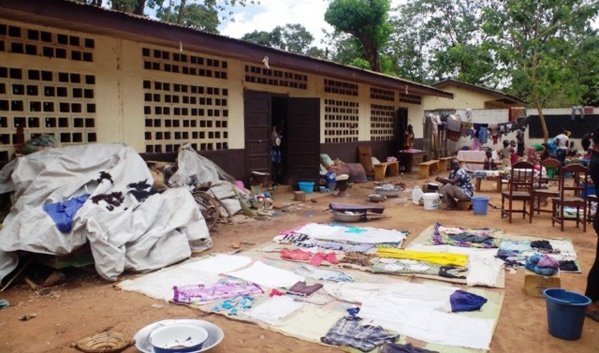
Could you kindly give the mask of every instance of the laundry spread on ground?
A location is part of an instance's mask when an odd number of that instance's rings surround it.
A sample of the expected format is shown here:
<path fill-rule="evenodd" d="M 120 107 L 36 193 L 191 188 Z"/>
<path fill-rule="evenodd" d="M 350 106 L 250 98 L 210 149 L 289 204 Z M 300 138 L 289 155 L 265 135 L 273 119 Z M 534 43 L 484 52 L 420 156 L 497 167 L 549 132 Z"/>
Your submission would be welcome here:
<path fill-rule="evenodd" d="M 457 278 L 465 284 L 471 252 L 493 250 L 477 248 L 462 248 L 461 252 L 431 253 L 418 250 L 401 250 L 396 247 L 404 239 L 382 237 L 376 242 L 358 244 L 355 240 L 340 239 L 330 235 L 346 227 L 335 225 L 307 225 L 307 235 L 293 230 L 275 237 L 273 244 L 265 244 L 245 252 L 243 256 L 219 254 L 182 263 L 166 276 L 152 276 L 152 281 L 146 281 L 143 277 L 123 282 L 123 287 L 151 295 L 156 287 L 167 288 L 156 281 L 164 281 L 171 284 L 169 300 L 185 304 L 203 311 L 216 313 L 234 319 L 253 322 L 265 328 L 308 341 L 354 348 L 363 352 L 378 348 L 393 352 L 402 349 L 427 349 L 428 345 L 447 347 L 459 347 L 466 352 L 479 352 L 489 348 L 504 296 L 503 292 L 479 288 L 467 289 L 432 282 L 418 283 L 407 281 L 408 277 L 387 276 L 397 270 L 424 272 L 433 270 L 438 278 L 441 272 L 448 278 Z M 307 241 L 323 241 L 312 237 L 319 229 L 328 234 L 325 242 L 328 249 L 317 246 L 303 247 L 283 239 L 286 235 L 305 236 L 300 242 L 305 245 Z M 377 257 L 379 252 L 394 254 L 399 253 L 416 254 L 436 263 L 407 258 Z M 197 283 L 189 283 L 188 278 L 177 273 L 190 269 L 201 272 L 203 266 L 205 274 L 197 274 Z M 365 252 L 346 252 L 350 243 L 354 245 L 371 245 Z M 309 263 L 312 258 L 323 253 L 324 261 L 319 264 Z M 367 234 L 368 230 L 352 226 L 351 234 Z M 340 263 L 326 260 L 326 254 L 334 254 Z M 184 283 L 172 284 L 179 277 Z M 286 254 L 297 254 L 290 256 L 281 256 L 284 249 Z M 214 300 L 206 304 L 202 300 Z M 360 265 L 368 265 L 367 270 Z M 383 234 L 377 231 L 370 234 Z"/>

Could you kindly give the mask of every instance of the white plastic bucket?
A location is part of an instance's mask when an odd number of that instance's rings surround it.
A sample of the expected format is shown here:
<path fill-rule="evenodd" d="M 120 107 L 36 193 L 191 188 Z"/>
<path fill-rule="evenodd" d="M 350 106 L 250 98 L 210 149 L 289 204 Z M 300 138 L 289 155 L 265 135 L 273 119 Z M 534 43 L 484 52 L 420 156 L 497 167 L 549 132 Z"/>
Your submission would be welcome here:
<path fill-rule="evenodd" d="M 424 208 L 426 210 L 438 210 L 439 204 L 439 194 L 437 193 L 425 193 L 423 194 Z"/>

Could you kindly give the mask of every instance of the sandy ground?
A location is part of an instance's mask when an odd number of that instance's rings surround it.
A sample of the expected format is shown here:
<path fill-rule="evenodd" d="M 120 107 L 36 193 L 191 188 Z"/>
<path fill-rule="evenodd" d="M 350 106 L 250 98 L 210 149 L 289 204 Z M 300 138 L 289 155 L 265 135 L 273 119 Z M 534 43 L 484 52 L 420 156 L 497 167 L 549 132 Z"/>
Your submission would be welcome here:
<path fill-rule="evenodd" d="M 309 343 L 259 328 L 255 325 L 233 321 L 217 315 L 206 315 L 194 309 L 160 302 L 140 294 L 122 291 L 99 277 L 93 270 L 72 269 L 65 271 L 68 279 L 65 283 L 37 292 L 19 280 L 0 296 L 12 303 L 9 308 L 0 311 L 0 353 L 51 352 L 78 352 L 70 345 L 78 339 L 100 332 L 109 328 L 132 337 L 141 327 L 156 321 L 169 318 L 202 318 L 220 326 L 225 332 L 225 340 L 210 352 L 341 352 L 341 349 Z M 579 292 L 584 292 L 587 274 L 594 258 L 597 238 L 590 226 L 586 233 L 569 223 L 564 233 L 553 227 L 548 214 L 535 217 L 532 224 L 517 217 L 512 224 L 501 218 L 499 210 L 491 208 L 486 216 L 474 216 L 471 211 L 427 211 L 407 200 L 411 193 L 404 192 L 400 199 L 390 199 L 383 203 L 386 207 L 385 213 L 389 218 L 370 221 L 364 225 L 383 228 L 406 229 L 412 232 L 408 242 L 434 222 L 450 225 L 499 227 L 508 232 L 546 237 L 569 237 L 574 241 L 583 270 L 583 274 L 561 274 L 562 287 Z M 586 319 L 582 338 L 577 341 L 564 341 L 548 335 L 545 300 L 523 295 L 524 271 L 519 269 L 516 274 L 506 273 L 505 301 L 490 349 L 491 353 L 532 352 L 599 352 L 599 323 Z M 292 205 L 269 221 L 250 221 L 246 223 L 222 226 L 213 235 L 215 246 L 210 252 L 231 251 L 231 240 L 259 244 L 269 241 L 278 232 L 309 222 L 322 222 L 332 219 L 326 209 L 330 202 L 367 203 L 365 195 L 371 193 L 373 183 L 352 185 L 349 198 L 339 199 L 329 194 L 312 194 L 316 202 L 293 203 L 291 192 L 279 190 L 276 195 L 276 205 Z M 406 182 L 409 189 L 425 182 L 408 175 L 397 178 L 388 178 L 387 182 Z M 27 275 L 38 280 L 48 273 L 43 268 L 32 267 Z M 499 193 L 482 192 L 491 197 L 491 205 L 500 205 Z M 29 321 L 19 321 L 20 316 L 34 313 L 38 315 Z M 483 191 L 494 189 L 490 182 L 483 182 Z M 133 346 L 124 352 L 138 352 Z M 126 279 L 136 275 L 130 274 L 120 277 Z"/>

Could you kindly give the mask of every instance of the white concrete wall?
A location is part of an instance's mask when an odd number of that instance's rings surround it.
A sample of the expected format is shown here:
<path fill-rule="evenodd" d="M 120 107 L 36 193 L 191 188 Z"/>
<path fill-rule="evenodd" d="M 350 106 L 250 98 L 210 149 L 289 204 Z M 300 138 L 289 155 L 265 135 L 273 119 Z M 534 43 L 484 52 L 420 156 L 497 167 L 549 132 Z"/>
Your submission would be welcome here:
<path fill-rule="evenodd" d="M 420 105 L 400 103 L 396 92 L 394 102 L 370 99 L 370 85 L 359 85 L 359 93 L 358 97 L 336 94 L 326 93 L 324 89 L 324 76 L 308 75 L 307 89 L 292 88 L 245 82 L 245 64 L 262 65 L 260 57 L 253 61 L 243 61 L 207 55 L 184 48 L 162 47 L 117 38 L 56 29 L 20 22 L 2 21 L 7 24 L 21 27 L 24 33 L 29 29 L 49 31 L 55 34 L 72 35 L 94 39 L 93 62 L 75 61 L 66 59 L 50 58 L 38 55 L 12 54 L 6 51 L 0 52 L 0 66 L 12 68 L 47 70 L 54 72 L 64 72 L 95 75 L 94 100 L 96 106 L 94 131 L 97 135 L 97 142 L 121 142 L 133 146 L 138 152 L 145 152 L 147 142 L 144 134 L 149 131 L 145 121 L 144 80 L 158 81 L 184 85 L 199 85 L 228 89 L 228 146 L 232 149 L 241 149 L 245 148 L 244 133 L 244 108 L 243 99 L 244 89 L 283 94 L 292 97 L 321 97 L 321 116 L 324 117 L 324 99 L 328 98 L 359 103 L 359 126 L 358 137 L 359 141 L 370 141 L 371 137 L 371 104 L 392 105 L 397 109 L 401 107 L 408 108 L 409 124 L 413 124 L 416 138 L 422 138 L 422 124 L 424 113 L 424 104 Z M 145 69 L 142 48 L 155 49 L 227 61 L 227 80 Z M 1 79 L 7 86 L 7 94 L 1 95 L 0 99 L 11 99 L 10 80 Z M 321 143 L 325 141 L 324 130 L 324 119 L 321 117 Z M 270 62 L 270 68 L 290 71 L 274 62 Z M 0 145 L 0 151 L 13 151 L 13 145 Z M 16 132 L 16 128 L 10 125 L 8 133 L 12 134 Z M 27 42 L 26 35 L 23 35 L 23 42 Z M 35 133 L 44 133 L 42 128 Z M 26 131 L 27 140 L 31 131 Z"/>

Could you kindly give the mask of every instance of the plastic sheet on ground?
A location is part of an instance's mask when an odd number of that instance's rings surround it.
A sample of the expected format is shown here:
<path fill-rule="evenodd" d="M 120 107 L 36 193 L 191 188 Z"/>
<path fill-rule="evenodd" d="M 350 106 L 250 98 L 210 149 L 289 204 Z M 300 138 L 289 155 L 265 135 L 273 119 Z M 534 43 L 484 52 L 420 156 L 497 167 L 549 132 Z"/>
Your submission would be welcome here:
<path fill-rule="evenodd" d="M 107 280 L 115 280 L 124 271 L 142 271 L 158 269 L 188 258 L 193 251 L 202 251 L 210 248 L 212 243 L 207 226 L 192 196 L 186 188 L 170 189 L 161 194 L 154 194 L 140 202 L 129 184 L 144 182 L 152 186 L 153 179 L 144 161 L 133 148 L 120 144 L 91 144 L 87 145 L 48 149 L 19 158 L 6 167 L 13 168 L 11 178 L 0 179 L 0 190 L 14 190 L 15 202 L 0 231 L 0 281 L 17 266 L 15 252 L 20 250 L 35 253 L 55 255 L 67 255 L 89 242 L 98 273 Z M 88 192 L 90 197 L 73 217 L 73 226 L 70 233 L 61 233 L 51 218 L 42 208 L 45 204 L 65 201 Z M 93 202 L 94 196 L 110 194 L 114 192 L 122 192 L 123 202 L 112 207 L 105 201 Z M 100 171 L 108 173 L 109 177 L 102 180 Z M 9 171 L 3 170 L 0 175 L 7 175 Z"/>
<path fill-rule="evenodd" d="M 178 171 L 170 177 L 168 182 L 172 187 L 193 185 L 199 183 L 211 182 L 210 192 L 214 194 L 225 206 L 232 215 L 237 213 L 242 209 L 238 198 L 233 190 L 235 179 L 229 175 L 213 162 L 197 153 L 188 143 L 179 149 L 177 160 Z"/>

